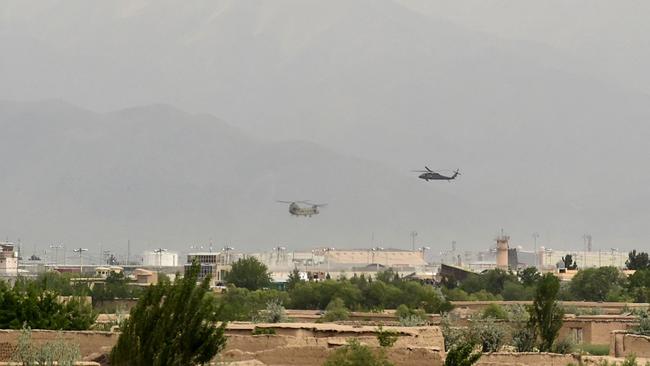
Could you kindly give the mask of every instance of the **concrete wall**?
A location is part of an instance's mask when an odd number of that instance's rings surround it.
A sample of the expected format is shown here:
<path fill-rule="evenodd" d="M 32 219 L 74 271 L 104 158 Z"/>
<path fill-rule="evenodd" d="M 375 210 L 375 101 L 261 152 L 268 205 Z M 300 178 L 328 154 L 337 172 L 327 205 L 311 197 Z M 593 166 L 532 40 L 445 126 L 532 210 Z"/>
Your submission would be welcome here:
<path fill-rule="evenodd" d="M 610 356 L 617 357 L 625 357 L 631 354 L 633 354 L 641 358 L 650 358 L 650 337 L 646 336 L 632 334 L 622 331 L 615 331 L 611 333 L 610 344 Z"/>

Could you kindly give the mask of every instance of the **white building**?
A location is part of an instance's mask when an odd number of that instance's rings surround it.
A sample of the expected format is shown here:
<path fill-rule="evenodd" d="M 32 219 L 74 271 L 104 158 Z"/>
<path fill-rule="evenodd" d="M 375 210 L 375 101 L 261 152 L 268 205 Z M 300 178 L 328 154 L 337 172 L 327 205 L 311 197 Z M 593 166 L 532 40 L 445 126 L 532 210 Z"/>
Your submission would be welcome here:
<path fill-rule="evenodd" d="M 562 262 L 562 258 L 568 254 L 572 255 L 573 261 L 577 263 L 578 268 L 598 267 L 611 266 L 621 268 L 625 268 L 625 263 L 628 259 L 628 252 L 615 249 L 594 251 L 577 251 L 555 250 L 542 247 L 539 252 L 537 258 L 543 268 L 547 268 L 556 267 L 557 264 Z"/>
<path fill-rule="evenodd" d="M 142 262 L 143 266 L 160 267 L 174 267 L 178 266 L 178 253 L 174 252 L 157 250 L 155 251 L 147 251 L 143 252 L 142 257 Z"/>
<path fill-rule="evenodd" d="M 14 250 L 15 244 L 8 242 L 0 242 L 0 277 L 13 277 L 17 276 L 18 270 L 18 253 Z"/>

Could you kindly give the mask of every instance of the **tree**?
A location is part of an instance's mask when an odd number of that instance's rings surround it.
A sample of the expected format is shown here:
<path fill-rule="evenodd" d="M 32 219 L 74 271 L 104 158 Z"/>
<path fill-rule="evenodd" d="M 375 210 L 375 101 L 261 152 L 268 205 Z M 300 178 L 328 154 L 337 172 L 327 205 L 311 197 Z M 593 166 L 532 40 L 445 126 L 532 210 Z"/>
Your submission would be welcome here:
<path fill-rule="evenodd" d="M 650 301 L 650 269 L 638 269 L 628 278 L 629 282 L 629 286 L 628 290 L 630 294 L 634 299 L 634 301 L 643 303 Z"/>
<path fill-rule="evenodd" d="M 93 324 L 96 316 L 90 304 L 82 301 L 78 298 L 71 298 L 66 302 L 61 301 L 57 292 L 48 290 L 43 290 L 37 282 L 18 283 L 12 288 L 8 287 L 4 282 L 0 280 L 0 328 L 19 329 L 24 326 L 34 329 L 69 330 L 86 330 Z"/>
<path fill-rule="evenodd" d="M 539 272 L 536 267 L 528 267 L 518 272 L 518 275 L 521 282 L 524 286 L 528 287 L 536 285 L 537 281 L 541 278 L 541 274 Z"/>
<path fill-rule="evenodd" d="M 636 250 L 632 250 L 634 251 L 629 252 L 628 257 L 629 258 L 626 262 L 627 269 L 634 270 L 639 270 L 646 269 L 650 268 L 650 260 L 647 252 L 638 252 L 638 254 Z"/>
<path fill-rule="evenodd" d="M 562 258 L 562 263 L 563 261 L 564 267 L 568 270 L 573 270 L 577 269 L 577 263 L 575 262 L 574 261 L 571 254 L 567 254 L 566 256 Z"/>
<path fill-rule="evenodd" d="M 543 352 L 548 352 L 550 351 L 562 325 L 564 312 L 557 302 L 557 297 L 560 287 L 559 279 L 551 273 L 547 273 L 541 277 L 538 284 L 534 300 L 530 310 L 530 327 L 539 335 L 540 339 L 539 349 Z"/>
<path fill-rule="evenodd" d="M 111 364 L 134 366 L 157 365 L 161 366 L 205 364 L 224 348 L 226 341 L 224 334 L 226 323 L 216 325 L 218 309 L 209 287 L 209 275 L 197 286 L 197 282 L 200 266 L 195 262 L 182 279 L 176 279 L 174 283 L 164 281 L 149 287 L 130 313 L 130 318 L 126 320 L 119 338 L 110 355 Z"/>
<path fill-rule="evenodd" d="M 471 342 L 466 342 L 468 341 L 452 346 L 450 350 L 448 351 L 445 359 L 444 366 L 470 366 L 474 364 L 479 360 L 481 356 L 481 352 L 474 352 L 475 345 Z"/>
<path fill-rule="evenodd" d="M 302 278 L 300 277 L 300 273 L 298 269 L 294 269 L 289 275 L 286 284 L 286 289 L 290 291 L 291 290 L 293 290 L 298 283 L 303 282 Z"/>
<path fill-rule="evenodd" d="M 381 350 L 376 354 L 367 346 L 360 344 L 358 340 L 354 339 L 348 340 L 348 344 L 338 349 L 331 354 L 323 365 L 324 366 L 392 366 L 394 365 L 387 360 L 385 353 Z"/>
<path fill-rule="evenodd" d="M 596 301 L 607 301 L 609 294 L 621 289 L 625 282 L 625 279 L 618 269 L 614 267 L 602 267 L 598 268 L 589 268 L 581 270 L 573 277 L 570 283 L 570 291 L 577 300 Z"/>
<path fill-rule="evenodd" d="M 245 288 L 252 291 L 269 287 L 271 283 L 271 278 L 267 267 L 255 257 L 247 257 L 249 258 L 240 259 L 236 262 L 232 264 L 231 270 L 226 274 L 225 278 L 226 282 L 240 288 Z"/>

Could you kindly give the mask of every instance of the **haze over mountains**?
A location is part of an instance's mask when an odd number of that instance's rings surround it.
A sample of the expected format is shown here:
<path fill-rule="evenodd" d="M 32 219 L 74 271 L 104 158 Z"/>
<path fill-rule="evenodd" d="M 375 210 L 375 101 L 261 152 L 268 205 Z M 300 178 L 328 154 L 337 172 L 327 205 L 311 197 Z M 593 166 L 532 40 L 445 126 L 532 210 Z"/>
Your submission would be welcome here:
<path fill-rule="evenodd" d="M 416 0 L 284 1 L 197 1 L 186 7 L 175 1 L 132 1 L 96 3 L 81 1 L 7 1 L 0 9 L 0 41 L 4 49 L 0 62 L 0 98 L 15 101 L 63 100 L 67 102 L 0 103 L 3 181 L 1 195 L 9 210 L 1 214 L 0 234 L 43 241 L 124 243 L 128 237 L 143 246 L 178 246 L 197 241 L 233 242 L 252 249 L 274 244 L 352 246 L 369 246 L 372 231 L 380 245 L 408 247 L 408 232 L 415 229 L 423 243 L 439 248 L 456 239 L 462 248 L 477 249 L 489 245 L 491 237 L 502 227 L 511 233 L 516 244 L 529 244 L 532 231 L 542 234 L 542 243 L 557 248 L 580 247 L 582 233 L 591 232 L 596 248 L 644 246 L 649 235 L 650 174 L 647 170 L 650 99 L 625 69 L 619 78 L 604 52 L 597 60 L 569 51 L 562 44 L 544 45 L 540 35 L 532 43 L 471 21 L 469 17 L 438 15 L 435 10 L 454 8 L 448 4 L 424 6 Z M 290 219 L 284 208 L 273 203 L 277 199 L 308 199 L 331 203 L 316 220 Z M 434 168 L 460 169 L 465 174 L 455 183 L 426 184 L 413 178 L 409 171 L 427 164 Z M 618 43 L 610 37 L 602 43 L 613 47 Z M 630 66 L 638 74 L 646 69 Z"/>

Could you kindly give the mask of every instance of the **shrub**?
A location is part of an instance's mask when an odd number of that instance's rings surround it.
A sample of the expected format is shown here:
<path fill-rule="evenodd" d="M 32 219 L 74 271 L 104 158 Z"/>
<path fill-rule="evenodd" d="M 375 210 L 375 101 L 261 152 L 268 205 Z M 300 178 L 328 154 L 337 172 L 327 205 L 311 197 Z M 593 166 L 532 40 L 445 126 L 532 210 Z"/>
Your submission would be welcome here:
<path fill-rule="evenodd" d="M 277 299 L 273 299 L 267 303 L 266 309 L 262 310 L 253 318 L 253 322 L 260 323 L 280 323 L 288 321 L 288 317 L 285 309 L 281 301 Z"/>
<path fill-rule="evenodd" d="M 494 304 L 490 304 L 482 311 L 481 316 L 481 318 L 490 318 L 504 320 L 508 319 L 508 314 L 500 305 L 496 304 L 492 303 Z"/>
<path fill-rule="evenodd" d="M 512 337 L 512 342 L 517 352 L 532 352 L 534 349 L 536 341 L 536 333 L 532 327 L 521 327 L 513 332 Z"/>
<path fill-rule="evenodd" d="M 399 322 L 400 326 L 407 327 L 412 327 L 421 326 L 426 324 L 425 320 L 423 320 L 421 316 L 414 314 L 405 317 L 401 317 L 399 318 Z"/>
<path fill-rule="evenodd" d="M 369 347 L 360 344 L 358 340 L 354 339 L 349 339 L 347 345 L 341 347 L 335 351 L 328 357 L 323 366 L 393 366 L 393 364 L 388 361 L 383 350 L 377 353 L 378 354 L 373 353 Z"/>
<path fill-rule="evenodd" d="M 636 334 L 642 335 L 646 335 L 646 336 L 650 335 L 650 318 L 646 313 L 638 317 L 639 321 L 639 324 L 632 329 L 632 332 Z"/>
<path fill-rule="evenodd" d="M 455 345 L 460 344 L 468 339 L 468 332 L 463 328 L 459 327 L 454 324 L 453 320 L 449 314 L 444 314 L 441 319 L 441 328 L 443 335 L 445 350 L 448 351 Z"/>
<path fill-rule="evenodd" d="M 272 328 L 264 328 L 258 327 L 256 326 L 252 332 L 252 335 L 274 335 L 276 334 L 276 330 Z"/>
<path fill-rule="evenodd" d="M 31 342 L 31 330 L 28 328 L 22 328 L 18 342 L 17 349 L 12 358 L 13 362 L 18 362 L 25 366 L 30 366 L 34 365 L 47 366 L 59 365 L 60 366 L 71 366 L 81 359 L 81 355 L 79 345 L 64 341 L 60 333 L 54 342 L 48 342 L 39 346 Z"/>
<path fill-rule="evenodd" d="M 343 320 L 347 320 L 349 317 L 349 310 L 345 306 L 345 304 L 341 298 L 335 298 L 327 305 L 325 313 L 322 317 L 323 321 L 331 322 Z"/>
<path fill-rule="evenodd" d="M 466 342 L 459 343 L 453 346 L 448 352 L 445 359 L 444 366 L 470 366 L 477 362 L 481 358 L 481 353 L 478 352 L 474 353 L 474 344 L 470 342 L 464 341 Z"/>
<path fill-rule="evenodd" d="M 580 346 L 580 350 L 591 355 L 598 356 L 605 356 L 609 355 L 609 345 L 591 344 L 584 344 Z"/>
<path fill-rule="evenodd" d="M 397 332 L 393 331 L 383 330 L 383 327 L 380 326 L 377 331 L 377 338 L 380 346 L 385 348 L 388 347 L 392 347 L 397 340 L 399 336 Z"/>
<path fill-rule="evenodd" d="M 635 354 L 631 354 L 627 356 L 626 356 L 624 360 L 621 364 L 621 366 L 638 366 L 638 364 L 636 360 L 636 356 Z"/>
<path fill-rule="evenodd" d="M 504 326 L 496 322 L 491 318 L 481 320 L 474 320 L 470 327 L 470 333 L 472 337 L 481 347 L 482 352 L 497 352 L 502 346 L 507 333 Z"/>
<path fill-rule="evenodd" d="M 552 352 L 562 354 L 569 354 L 575 352 L 576 348 L 576 344 L 575 340 L 571 337 L 566 337 L 565 339 L 559 340 L 555 342 L 552 348 Z"/>

